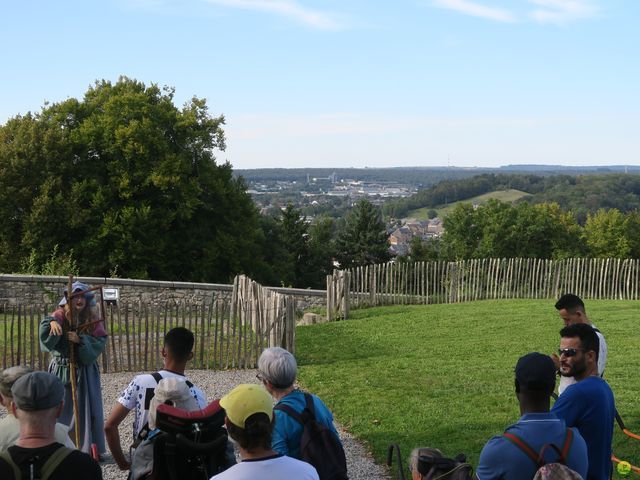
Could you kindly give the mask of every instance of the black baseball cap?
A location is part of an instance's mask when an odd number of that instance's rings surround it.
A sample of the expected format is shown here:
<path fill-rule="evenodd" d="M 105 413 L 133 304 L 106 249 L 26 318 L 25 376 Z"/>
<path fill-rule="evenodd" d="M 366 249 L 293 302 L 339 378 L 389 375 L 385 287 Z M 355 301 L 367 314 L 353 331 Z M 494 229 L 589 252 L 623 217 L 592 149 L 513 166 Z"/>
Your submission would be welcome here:
<path fill-rule="evenodd" d="M 555 388 L 556 374 L 556 368 L 551 358 L 547 355 L 535 352 L 522 356 L 518 361 L 515 368 L 515 376 L 521 388 L 531 391 L 545 392 L 551 394 Z"/>

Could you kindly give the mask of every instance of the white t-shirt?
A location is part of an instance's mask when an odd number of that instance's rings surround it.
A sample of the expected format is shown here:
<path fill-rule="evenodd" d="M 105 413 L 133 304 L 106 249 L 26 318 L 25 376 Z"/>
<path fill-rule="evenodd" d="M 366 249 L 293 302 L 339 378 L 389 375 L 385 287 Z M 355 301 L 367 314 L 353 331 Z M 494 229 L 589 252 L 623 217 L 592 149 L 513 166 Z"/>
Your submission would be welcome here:
<path fill-rule="evenodd" d="M 133 439 L 135 440 L 143 427 L 148 421 L 148 416 L 151 399 L 154 398 L 152 394 L 157 386 L 157 382 L 151 374 L 143 374 L 135 377 L 120 395 L 117 401 L 129 410 L 135 409 L 135 416 L 133 426 Z M 203 393 L 198 387 L 192 386 L 190 390 L 196 401 L 201 409 L 206 407 L 207 403 Z M 170 378 L 174 377 L 181 378 L 188 380 L 185 376 L 166 370 L 160 370 L 158 373 L 164 378 Z"/>
<path fill-rule="evenodd" d="M 598 369 L 598 373 L 600 377 L 602 377 L 606 366 L 607 352 L 607 345 L 604 337 L 600 331 L 596 331 L 599 341 Z M 561 395 L 568 386 L 577 383 L 574 377 L 570 377 L 560 376 L 560 379 L 558 387 L 558 394 Z M 595 329 L 595 325 L 591 325 Z"/>
<path fill-rule="evenodd" d="M 281 480 L 285 479 L 306 480 L 319 480 L 319 477 L 314 467 L 307 463 L 290 457 L 279 455 L 253 460 L 244 460 L 221 473 L 212 477 L 210 480 Z"/>

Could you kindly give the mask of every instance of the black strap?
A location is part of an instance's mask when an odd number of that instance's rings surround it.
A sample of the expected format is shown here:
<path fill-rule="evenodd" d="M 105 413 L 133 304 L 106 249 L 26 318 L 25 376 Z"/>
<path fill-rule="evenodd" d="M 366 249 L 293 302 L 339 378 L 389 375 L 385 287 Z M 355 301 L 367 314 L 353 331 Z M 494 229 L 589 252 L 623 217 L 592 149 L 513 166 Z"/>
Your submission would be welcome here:
<path fill-rule="evenodd" d="M 274 409 L 278 410 L 283 411 L 289 415 L 301 424 L 304 425 L 305 421 L 305 418 L 291 407 L 285 404 L 278 403 L 280 404 L 275 405 Z M 315 419 L 315 410 L 314 405 L 313 398 L 311 394 L 304 392 L 305 402 L 305 409 L 308 413 L 311 418 Z"/>
<path fill-rule="evenodd" d="M 312 395 L 306 392 L 305 391 L 304 396 L 305 396 L 306 408 L 309 412 L 311 416 L 311 418 L 315 419 L 316 418 L 314 404 Z"/>
<path fill-rule="evenodd" d="M 285 412 L 301 424 L 304 424 L 304 421 L 301 415 L 297 412 L 291 407 L 287 405 L 282 404 L 278 404 L 274 406 L 274 410 L 279 410 Z"/>

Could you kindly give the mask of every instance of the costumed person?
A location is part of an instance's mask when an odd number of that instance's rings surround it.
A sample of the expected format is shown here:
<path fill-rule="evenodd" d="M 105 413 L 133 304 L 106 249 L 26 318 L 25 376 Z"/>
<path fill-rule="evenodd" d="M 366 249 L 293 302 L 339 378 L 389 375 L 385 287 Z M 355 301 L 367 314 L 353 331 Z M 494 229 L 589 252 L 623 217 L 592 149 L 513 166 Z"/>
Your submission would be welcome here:
<path fill-rule="evenodd" d="M 66 287 L 58 308 L 41 322 L 39 332 L 41 347 L 52 354 L 49 372 L 59 377 L 65 387 L 64 407 L 58 421 L 69 426 L 69 435 L 75 441 L 75 430 L 74 407 L 71 379 L 71 370 L 70 347 L 72 342 L 76 369 L 76 397 L 78 408 L 79 443 L 76 447 L 86 453 L 91 453 L 91 447 L 95 442 L 99 456 L 105 453 L 104 420 L 99 367 L 97 361 L 106 346 L 107 338 L 103 320 L 99 317 L 94 293 L 87 284 L 75 281 L 72 286 L 72 294 L 69 295 Z"/>

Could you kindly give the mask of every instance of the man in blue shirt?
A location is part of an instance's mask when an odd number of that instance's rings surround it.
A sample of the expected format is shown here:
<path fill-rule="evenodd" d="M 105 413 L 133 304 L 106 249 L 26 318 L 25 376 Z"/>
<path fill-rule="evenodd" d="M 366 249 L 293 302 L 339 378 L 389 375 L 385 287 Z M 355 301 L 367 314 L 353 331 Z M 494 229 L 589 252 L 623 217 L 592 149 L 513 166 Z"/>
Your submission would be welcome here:
<path fill-rule="evenodd" d="M 508 427 L 503 435 L 496 436 L 489 440 L 482 450 L 476 474 L 478 480 L 520 480 L 533 478 L 538 468 L 537 464 L 523 449 L 523 444 L 528 446 L 532 455 L 537 456 L 545 444 L 553 444 L 562 450 L 566 445 L 567 451 L 565 464 L 584 478 L 587 472 L 587 448 L 584 440 L 576 428 L 572 428 L 570 434 L 564 421 L 549 412 L 550 398 L 555 386 L 555 367 L 550 357 L 539 353 L 529 353 L 518 360 L 515 369 L 515 391 L 520 407 L 521 417 L 518 422 Z M 558 454 L 551 448 L 546 449 L 544 459 L 547 463 L 558 462 Z"/>
<path fill-rule="evenodd" d="M 573 324 L 560 330 L 561 339 L 559 352 L 561 376 L 573 376 L 578 383 L 569 385 L 553 406 L 551 412 L 564 419 L 567 425 L 578 428 L 587 443 L 589 466 L 586 480 L 606 480 L 610 478 L 612 469 L 611 457 L 612 449 L 613 424 L 615 416 L 615 405 L 613 393 L 607 383 L 598 376 L 598 354 L 599 348 L 598 337 L 592 326 L 585 324 Z"/>

